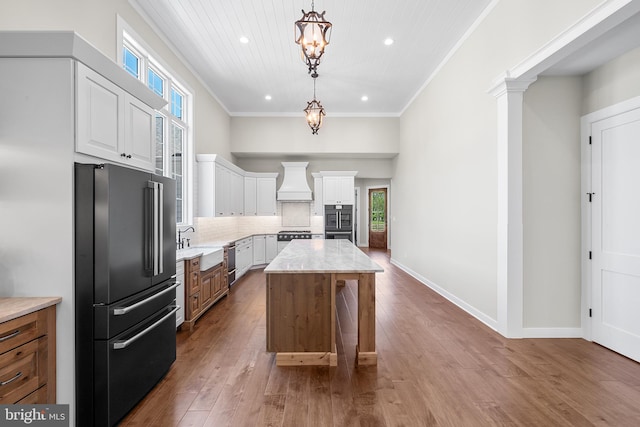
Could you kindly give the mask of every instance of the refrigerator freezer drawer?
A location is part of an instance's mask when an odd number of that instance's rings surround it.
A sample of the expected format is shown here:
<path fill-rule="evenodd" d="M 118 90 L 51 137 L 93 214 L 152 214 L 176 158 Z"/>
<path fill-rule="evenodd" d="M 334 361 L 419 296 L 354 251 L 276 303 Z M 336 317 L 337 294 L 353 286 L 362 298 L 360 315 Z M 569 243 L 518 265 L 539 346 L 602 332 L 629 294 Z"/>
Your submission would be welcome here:
<path fill-rule="evenodd" d="M 95 340 L 95 368 L 94 426 L 112 426 L 124 417 L 165 375 L 176 358 L 175 345 L 176 336 L 175 329 L 175 306 L 170 306 L 136 327 L 109 340 Z"/>
<path fill-rule="evenodd" d="M 173 302 L 175 298 L 175 290 L 178 285 L 175 279 L 152 288 L 133 297 L 127 298 L 110 305 L 102 305 L 94 307 L 94 338 L 105 340 L 119 334 L 137 324 Z"/>

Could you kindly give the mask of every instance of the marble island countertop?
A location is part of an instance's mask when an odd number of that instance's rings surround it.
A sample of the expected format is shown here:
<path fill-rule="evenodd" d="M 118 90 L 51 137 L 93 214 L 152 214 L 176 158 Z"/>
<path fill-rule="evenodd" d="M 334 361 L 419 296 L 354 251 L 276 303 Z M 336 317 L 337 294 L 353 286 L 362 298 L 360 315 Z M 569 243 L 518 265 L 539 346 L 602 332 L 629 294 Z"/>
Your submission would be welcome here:
<path fill-rule="evenodd" d="M 292 240 L 265 269 L 265 273 L 367 273 L 384 272 L 382 268 L 348 240 L 332 240 L 317 239 L 313 240 Z"/>

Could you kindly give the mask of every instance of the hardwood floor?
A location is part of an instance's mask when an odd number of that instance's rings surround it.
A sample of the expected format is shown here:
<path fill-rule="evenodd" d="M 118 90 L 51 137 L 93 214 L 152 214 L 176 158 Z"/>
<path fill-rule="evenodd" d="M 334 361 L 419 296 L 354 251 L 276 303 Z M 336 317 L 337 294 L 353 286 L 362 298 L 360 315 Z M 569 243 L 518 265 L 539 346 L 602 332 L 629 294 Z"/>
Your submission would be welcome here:
<path fill-rule="evenodd" d="M 387 252 L 370 250 L 368 254 L 386 270 L 377 276 L 376 299 L 378 365 L 373 367 L 355 367 L 356 323 L 356 283 L 351 281 L 337 293 L 338 367 L 275 367 L 275 354 L 265 352 L 265 274 L 259 270 L 250 272 L 232 287 L 230 295 L 220 301 L 197 322 L 193 332 L 178 332 L 177 360 L 167 375 L 123 421 L 122 426 L 461 426 L 505 425 L 542 426 L 640 426 L 640 365 L 600 346 L 580 339 L 535 339 L 507 340 L 389 263 Z"/>

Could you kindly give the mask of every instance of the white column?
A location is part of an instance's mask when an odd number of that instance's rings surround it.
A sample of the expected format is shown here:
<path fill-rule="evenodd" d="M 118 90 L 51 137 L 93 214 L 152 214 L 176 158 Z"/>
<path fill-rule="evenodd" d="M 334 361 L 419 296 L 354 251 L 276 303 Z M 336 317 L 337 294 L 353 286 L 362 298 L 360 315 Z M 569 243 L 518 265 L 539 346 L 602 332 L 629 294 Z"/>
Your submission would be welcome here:
<path fill-rule="evenodd" d="M 506 77 L 489 92 L 497 98 L 498 118 L 497 146 L 498 160 L 498 213 L 497 236 L 497 314 L 498 332 L 509 338 L 522 338 L 523 318 L 523 221 L 522 170 L 522 135 L 523 93 L 535 79 L 523 79 L 517 80 Z"/>

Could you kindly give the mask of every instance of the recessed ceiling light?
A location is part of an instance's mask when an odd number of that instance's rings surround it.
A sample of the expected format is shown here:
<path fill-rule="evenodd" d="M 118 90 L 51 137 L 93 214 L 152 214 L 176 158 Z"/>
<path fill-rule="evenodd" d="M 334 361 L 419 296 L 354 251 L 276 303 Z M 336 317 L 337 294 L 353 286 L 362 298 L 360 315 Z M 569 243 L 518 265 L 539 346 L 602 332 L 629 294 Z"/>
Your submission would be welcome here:
<path fill-rule="evenodd" d="M 270 95 L 266 95 L 265 98 L 265 100 L 270 101 L 272 98 L 272 96 Z"/>
<path fill-rule="evenodd" d="M 249 40 L 246 36 L 241 36 L 239 40 L 240 40 L 241 43 L 246 44 L 250 41 Z"/>
<path fill-rule="evenodd" d="M 365 102 L 369 100 L 367 99 L 369 99 L 367 95 L 363 95 L 361 98 L 362 101 Z"/>
<path fill-rule="evenodd" d="M 391 38 L 387 38 L 384 40 L 384 44 L 387 46 L 389 46 L 393 44 L 394 42 L 395 41 Z"/>

